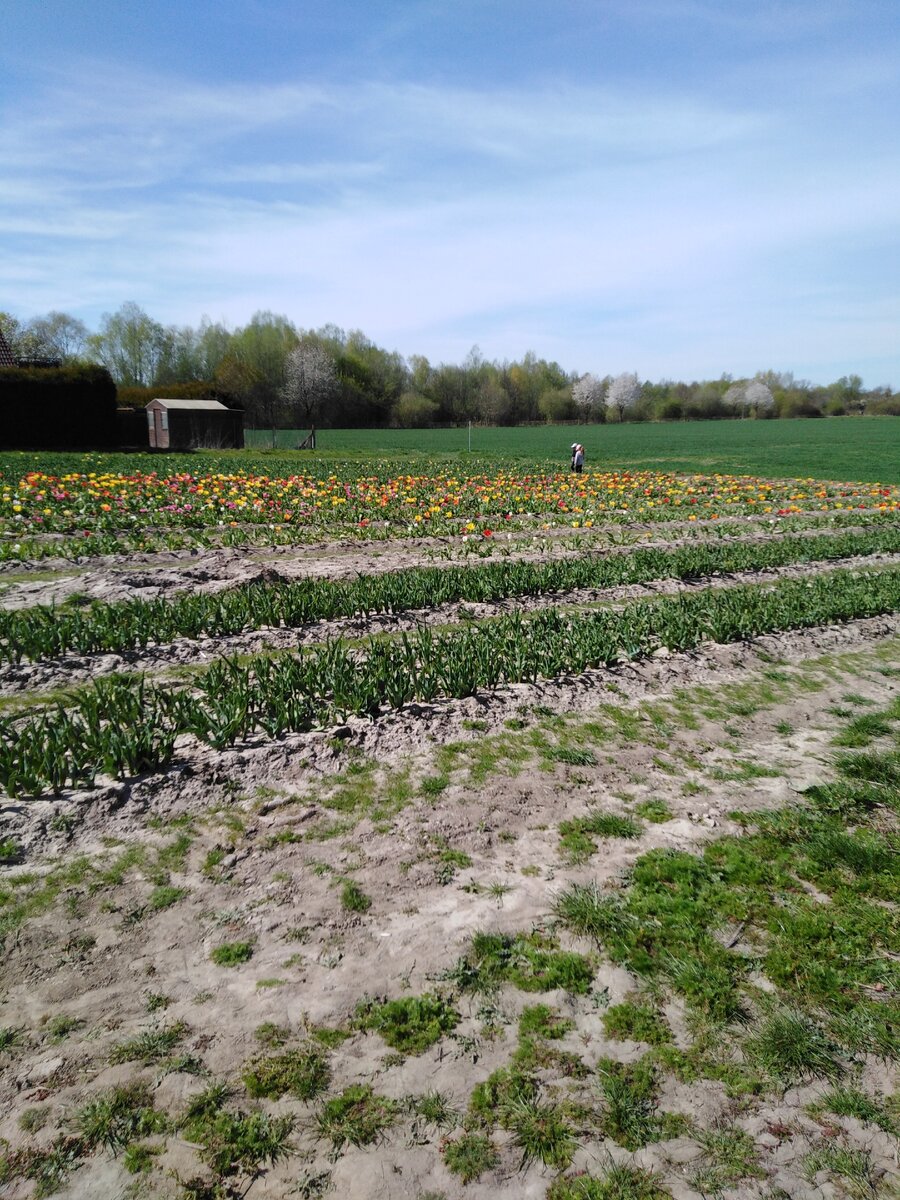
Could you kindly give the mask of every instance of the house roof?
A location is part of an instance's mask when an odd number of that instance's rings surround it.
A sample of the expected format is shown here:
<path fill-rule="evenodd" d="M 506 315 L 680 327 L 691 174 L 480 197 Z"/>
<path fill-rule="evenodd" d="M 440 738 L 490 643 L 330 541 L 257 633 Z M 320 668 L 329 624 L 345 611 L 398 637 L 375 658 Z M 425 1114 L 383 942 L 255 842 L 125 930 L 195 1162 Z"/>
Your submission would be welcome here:
<path fill-rule="evenodd" d="M 0 367 L 13 367 L 17 365 L 16 360 L 12 353 L 11 349 L 1 329 L 0 330 Z"/>
<path fill-rule="evenodd" d="M 164 406 L 168 410 L 220 411 L 229 411 L 226 406 L 215 400 L 202 400 L 155 398 L 150 403 Z"/>

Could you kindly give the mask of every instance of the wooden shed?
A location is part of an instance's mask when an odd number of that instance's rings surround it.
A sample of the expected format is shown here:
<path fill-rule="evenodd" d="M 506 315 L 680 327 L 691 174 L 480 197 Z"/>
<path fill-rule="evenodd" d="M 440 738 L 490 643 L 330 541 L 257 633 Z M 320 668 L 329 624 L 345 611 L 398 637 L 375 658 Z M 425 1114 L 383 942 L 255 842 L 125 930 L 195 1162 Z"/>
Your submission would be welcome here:
<path fill-rule="evenodd" d="M 219 401 L 155 398 L 146 407 L 150 447 L 155 449 L 240 448 L 244 447 L 243 412 L 238 409 L 229 409 Z"/>

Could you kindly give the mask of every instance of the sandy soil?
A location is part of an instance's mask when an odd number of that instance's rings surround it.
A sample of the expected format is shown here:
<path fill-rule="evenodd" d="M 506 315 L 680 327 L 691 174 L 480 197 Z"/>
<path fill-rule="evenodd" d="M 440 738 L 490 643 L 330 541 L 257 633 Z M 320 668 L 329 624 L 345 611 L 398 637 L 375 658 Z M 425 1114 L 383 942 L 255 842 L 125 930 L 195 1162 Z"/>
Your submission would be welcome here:
<path fill-rule="evenodd" d="M 108 602 L 132 598 L 148 599 L 182 590 L 214 592 L 246 581 L 254 575 L 274 572 L 288 580 L 302 578 L 345 578 L 421 566 L 457 566 L 487 558 L 533 561 L 584 553 L 627 553 L 636 546 L 669 548 L 713 540 L 766 541 L 781 536 L 783 529 L 773 518 L 747 516 L 727 521 L 667 522 L 664 528 L 644 523 L 598 527 L 499 530 L 488 540 L 483 535 L 335 541 L 318 544 L 250 549 L 189 549 L 171 552 L 104 555 L 73 562 L 62 558 L 0 562 L 0 607 L 14 609 L 36 604 L 59 604 L 75 595 Z M 826 519 L 819 530 L 816 514 L 808 514 L 813 527 L 790 532 L 800 536 L 829 531 Z M 842 526 L 833 532 L 849 532 L 866 527 L 864 518 L 858 525 Z"/>
<path fill-rule="evenodd" d="M 459 1026 L 424 1053 L 403 1057 L 352 1023 L 360 1000 L 438 991 L 474 932 L 547 929 L 555 896 L 573 880 L 616 889 L 637 857 L 656 846 L 691 850 L 738 828 L 729 813 L 790 803 L 809 785 L 833 777 L 831 740 L 849 704 L 886 703 L 900 694 L 900 614 L 697 651 L 385 714 L 377 720 L 215 752 L 183 738 L 176 764 L 166 772 L 50 799 L 0 802 L 0 837 L 21 845 L 24 861 L 2 869 L 6 880 L 32 876 L 22 893 L 44 886 L 48 901 L 6 939 L 0 983 L 0 1026 L 17 1034 L 0 1056 L 0 1135 L 14 1147 L 47 1145 L 100 1090 L 140 1078 L 150 1083 L 157 1107 L 175 1115 L 213 1080 L 230 1083 L 243 1110 L 252 1105 L 239 1082 L 243 1065 L 263 1052 L 255 1032 L 264 1022 L 286 1027 L 295 1046 L 315 1027 L 344 1028 L 350 1035 L 330 1051 L 329 1097 L 359 1082 L 396 1101 L 439 1088 L 463 1114 L 474 1087 L 511 1060 L 521 1009 L 542 1001 L 573 1023 L 557 1047 L 582 1061 L 583 1079 L 550 1064 L 542 1073 L 543 1091 L 598 1109 L 592 1075 L 601 1057 L 634 1062 L 648 1047 L 605 1036 L 602 1013 L 639 989 L 640 981 L 599 957 L 589 995 L 527 994 L 507 985 L 493 999 L 458 997 Z M 249 1198 L 330 1195 L 356 1200 L 542 1198 L 557 1172 L 529 1163 L 501 1130 L 499 1165 L 464 1187 L 439 1153 L 444 1131 L 403 1115 L 372 1145 L 335 1152 L 316 1132 L 321 1099 L 259 1101 L 264 1111 L 296 1117 L 290 1155 L 248 1184 Z M 725 1189 L 728 1198 L 839 1196 L 826 1177 L 805 1178 L 803 1157 L 827 1141 L 868 1151 L 879 1187 L 897 1173 L 897 1139 L 854 1118 L 812 1117 L 806 1107 L 826 1090 L 821 1080 L 777 1094 L 731 1099 L 721 1083 L 665 1078 L 659 1106 L 710 1128 L 734 1125 L 752 1135 L 762 1175 Z M 103 564 L 77 576 L 15 584 L 3 602 L 20 604 L 64 599 L 67 588 L 104 598 L 233 585 L 259 571 L 259 561 L 223 550 L 192 564 Z M 124 668 L 148 670 L 324 636 L 316 627 L 303 631 L 266 631 L 218 643 L 184 641 L 134 656 L 105 656 L 2 669 L 3 693 L 31 692 Z M 194 1147 L 178 1135 L 157 1135 L 151 1175 L 129 1175 L 120 1156 L 100 1150 L 72 1173 L 59 1195 L 75 1200 L 181 1196 L 179 1181 L 205 1174 Z M 572 1167 L 599 1173 L 613 1160 L 652 1168 L 676 1200 L 695 1200 L 703 1147 L 689 1130 L 634 1152 L 591 1133 L 588 1119 Z M 630 815 L 647 799 L 665 803 L 671 819 L 643 824 L 636 840 L 601 839 L 591 859 L 574 865 L 560 849 L 559 823 L 594 809 Z M 349 549 L 327 564 L 312 551 L 278 557 L 284 575 L 383 569 L 424 561 L 424 547 Z M 182 1023 L 181 1064 L 110 1063 L 112 1050 L 129 1037 Z M 886 1095 L 898 1089 L 897 1073 L 872 1057 L 859 1063 L 861 1081 Z M 591 745 L 595 761 L 573 766 L 549 760 L 541 748 L 556 743 Z M 216 945 L 251 942 L 250 961 L 229 969 L 209 959 Z M 409 624 L 425 614 L 400 619 L 335 625 L 341 636 Z M 662 585 L 565 598 L 580 604 L 671 590 Z M 346 911 L 340 889 L 351 878 L 371 900 L 367 912 Z M 678 1045 L 689 1041 L 681 1002 L 667 996 L 665 1008 Z M 161 850 L 177 899 L 154 908 Z M 32 1195 L 33 1184 L 18 1179 L 0 1188 L 12 1200 Z M 25 1134 L 19 1120 L 36 1108 L 44 1127 Z M 427 615 L 441 623 L 459 616 L 450 608 Z M 61 880 L 60 871 L 80 860 L 85 868 Z M 563 947 L 591 950 L 561 933 Z M 480 617 L 503 606 L 471 606 Z"/>

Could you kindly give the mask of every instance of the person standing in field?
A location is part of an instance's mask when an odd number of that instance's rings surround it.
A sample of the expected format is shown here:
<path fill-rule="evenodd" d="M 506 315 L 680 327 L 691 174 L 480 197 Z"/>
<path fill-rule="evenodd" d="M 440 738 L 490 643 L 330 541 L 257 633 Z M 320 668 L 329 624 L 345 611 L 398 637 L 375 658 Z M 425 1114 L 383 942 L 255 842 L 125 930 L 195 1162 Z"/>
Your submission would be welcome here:
<path fill-rule="evenodd" d="M 577 444 L 573 447 L 572 470 L 576 473 L 582 473 L 584 464 L 585 454 L 583 445 Z"/>

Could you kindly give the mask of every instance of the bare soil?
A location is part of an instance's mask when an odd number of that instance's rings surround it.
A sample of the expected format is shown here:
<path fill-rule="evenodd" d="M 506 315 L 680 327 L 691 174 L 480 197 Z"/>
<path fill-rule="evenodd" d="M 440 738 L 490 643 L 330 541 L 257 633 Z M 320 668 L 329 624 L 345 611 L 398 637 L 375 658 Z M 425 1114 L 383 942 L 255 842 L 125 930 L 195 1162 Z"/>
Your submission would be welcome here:
<path fill-rule="evenodd" d="M 264 1022 L 287 1027 L 295 1046 L 315 1027 L 342 1028 L 350 1035 L 330 1052 L 330 1097 L 359 1082 L 398 1102 L 439 1088 L 463 1114 L 474 1087 L 511 1060 L 518 1016 L 527 1004 L 547 1003 L 574 1024 L 558 1046 L 583 1062 L 583 1081 L 547 1067 L 544 1091 L 598 1108 L 591 1077 L 601 1057 L 634 1062 L 648 1047 L 604 1034 L 603 1011 L 640 989 L 640 980 L 599 957 L 589 996 L 502 989 L 485 1013 L 485 997 L 457 997 L 461 1020 L 453 1032 L 420 1055 L 397 1055 L 375 1034 L 354 1028 L 356 1007 L 367 997 L 394 998 L 440 990 L 474 932 L 547 929 L 555 896 L 574 880 L 617 889 L 636 859 L 651 848 L 697 849 L 713 837 L 740 832 L 732 812 L 790 804 L 811 784 L 833 778 L 833 737 L 848 706 L 885 705 L 900 693 L 900 614 L 692 652 L 393 712 L 372 720 L 216 752 L 183 738 L 176 765 L 164 772 L 48 799 L 0 802 L 0 836 L 22 847 L 22 862 L 1 869 L 0 887 L 26 876 L 53 896 L 7 937 L 0 976 L 0 1027 L 17 1031 L 12 1044 L 0 1052 L 0 1135 L 14 1148 L 47 1146 L 91 1097 L 117 1083 L 148 1080 L 158 1108 L 176 1114 L 213 1080 L 229 1083 L 246 1111 L 241 1068 L 264 1051 L 254 1033 Z M 296 1118 L 291 1154 L 248 1184 L 250 1198 L 326 1194 L 356 1200 L 542 1198 L 557 1172 L 523 1160 L 507 1133 L 496 1134 L 500 1164 L 465 1186 L 444 1166 L 441 1131 L 403 1115 L 373 1145 L 334 1150 L 316 1131 L 321 1099 L 258 1101 L 264 1111 Z M 820 1080 L 776 1094 L 733 1099 L 713 1080 L 682 1083 L 668 1075 L 659 1104 L 709 1129 L 734 1125 L 751 1134 L 763 1176 L 727 1187 L 727 1197 L 833 1197 L 835 1183 L 804 1175 L 804 1157 L 824 1143 L 867 1150 L 879 1187 L 897 1175 L 897 1139 L 852 1117 L 812 1117 L 806 1109 L 827 1089 Z M 402 617 L 160 646 L 138 655 L 70 659 L 0 670 L 0 690 L 20 696 L 122 668 L 152 672 L 232 653 L 404 627 L 417 621 L 452 622 L 460 615 L 456 606 Z M 5 604 L 58 602 L 73 591 L 105 599 L 232 586 L 262 569 L 256 557 L 218 550 L 190 563 L 105 563 L 73 576 L 14 583 Z M 72 1200 L 181 1196 L 179 1181 L 205 1174 L 196 1148 L 177 1135 L 156 1135 L 152 1174 L 132 1177 L 119 1156 L 100 1149 L 71 1175 L 59 1194 Z M 703 1148 L 690 1131 L 630 1153 L 609 1139 L 583 1132 L 572 1166 L 599 1174 L 614 1160 L 651 1168 L 676 1200 L 693 1200 Z M 602 839 L 588 861 L 573 864 L 560 847 L 559 823 L 595 810 L 631 816 L 649 799 L 666 805 L 670 819 L 644 822 L 636 840 Z M 426 560 L 423 547 L 342 548 L 336 560 L 313 550 L 276 556 L 284 577 L 388 569 Z M 182 1069 L 109 1061 L 124 1039 L 184 1022 Z M 184 891 L 167 907 L 154 907 L 158 856 L 181 835 L 184 854 L 169 856 L 169 885 Z M 897 1070 L 868 1057 L 859 1063 L 862 1083 L 886 1095 L 898 1090 Z M 253 944 L 250 960 L 231 969 L 212 963 L 213 948 L 239 940 Z M 677 589 L 666 584 L 565 597 L 580 605 Z M 594 760 L 571 766 L 546 756 L 546 746 L 591 747 Z M 371 899 L 367 912 L 347 912 L 340 887 L 349 878 Z M 684 1009 L 670 996 L 665 1009 L 678 1042 L 688 1041 Z M 10 1200 L 32 1195 L 33 1183 L 17 1179 L 0 1187 Z M 26 1134 L 19 1121 L 32 1108 L 47 1118 L 42 1129 Z M 83 874 L 59 880 L 60 869 L 84 860 Z M 560 933 L 561 945 L 588 953 L 591 948 Z M 479 618 L 509 606 L 469 606 Z M 52 1032 L 63 1015 L 73 1023 L 61 1037 Z"/>

